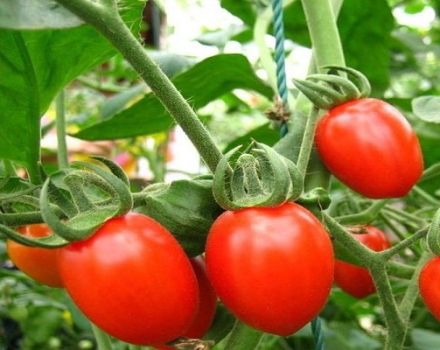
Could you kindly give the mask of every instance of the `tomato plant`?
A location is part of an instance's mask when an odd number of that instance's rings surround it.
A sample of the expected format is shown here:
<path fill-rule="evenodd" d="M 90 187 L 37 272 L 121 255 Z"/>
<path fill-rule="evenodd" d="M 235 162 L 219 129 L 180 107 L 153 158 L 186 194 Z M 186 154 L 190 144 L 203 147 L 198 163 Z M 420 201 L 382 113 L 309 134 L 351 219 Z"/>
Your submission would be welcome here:
<path fill-rule="evenodd" d="M 320 223 L 309 211 L 294 203 L 287 203 L 278 207 L 246 208 L 235 212 L 227 211 L 216 220 L 209 232 L 206 249 L 207 272 L 220 299 L 238 318 L 251 326 L 264 331 L 281 335 L 288 335 L 298 330 L 317 315 L 324 305 L 328 297 L 333 279 L 334 260 L 332 247 L 328 235 Z"/>
<path fill-rule="evenodd" d="M 421 176 L 423 169 L 423 157 L 418 139 L 410 124 L 398 110 L 385 102 L 377 99 L 365 98 L 344 103 L 330 110 L 318 123 L 316 134 L 316 144 L 320 157 L 329 170 L 346 185 L 363 195 L 370 198 L 378 198 L 401 197 L 407 194 Z"/>
<path fill-rule="evenodd" d="M 132 213 L 109 220 L 89 239 L 71 244 L 60 253 L 59 268 L 66 290 L 85 315 L 99 327 L 115 337 L 131 343 L 140 344 L 166 343 L 185 333 L 192 323 L 196 314 L 198 305 L 198 293 L 197 280 L 190 263 L 183 250 L 169 232 L 156 222 L 145 215 Z"/>
<path fill-rule="evenodd" d="M 375 292 L 376 289 L 372 278 L 367 269 L 340 260 L 336 260 L 335 265 L 335 283 L 345 292 L 357 298 L 363 298 Z M 382 251 L 390 247 L 390 243 L 384 232 L 373 226 L 366 226 L 360 229 L 365 231 L 365 233 L 361 233 L 353 234 L 353 237 L 367 247 L 375 251 Z"/>
<path fill-rule="evenodd" d="M 438 320 L 440 320 L 440 287 L 438 282 L 440 277 L 440 257 L 435 257 L 428 261 L 422 270 L 419 279 L 419 284 L 420 294 L 425 304 L 429 310 L 434 316 Z"/>
<path fill-rule="evenodd" d="M 8 239 L 7 244 L 7 252 L 10 258 L 17 267 L 24 273 L 40 283 L 53 287 L 64 287 L 58 270 L 58 254 L 61 249 L 51 249 L 32 247 L 26 246 Z M 34 238 L 50 236 L 51 229 L 45 224 L 31 224 L 18 228 L 18 232 L 25 236 Z"/>
<path fill-rule="evenodd" d="M 43 348 L 70 350 L 95 347 L 101 350 L 136 348 L 143 344 L 179 349 L 209 348 L 235 350 L 315 349 L 428 350 L 440 348 L 440 324 L 427 316 L 426 307 L 438 314 L 434 266 L 427 259 L 440 254 L 440 194 L 438 190 L 440 129 L 438 1 L 375 0 L 360 2 L 356 0 L 244 1 L 44 0 L 34 1 L 0 0 L 0 236 L 54 254 L 64 289 L 51 289 L 31 282 L 6 259 L 6 244 L 0 239 L 0 348 L 35 350 Z M 27 230 L 34 222 L 49 226 L 53 233 L 41 240 L 16 231 L 17 226 Z M 29 267 L 47 274 L 56 264 L 40 259 Z M 210 286 L 200 265 L 190 259 L 205 252 Z M 350 298 L 343 290 L 358 298 L 377 292 L 367 303 Z M 365 226 L 367 233 L 353 236 L 352 226 Z M 390 246 L 383 233 L 370 224 L 392 234 L 394 245 Z M 85 315 L 84 319 L 65 295 L 66 290 Z M 310 321 L 310 331 L 293 333 Z M 217 292 L 221 302 L 212 321 Z M 21 246 L 28 263 L 31 249 Z M 419 288 L 427 307 L 418 303 Z M 66 142 L 66 130 L 77 142 Z M 193 42 L 197 24 L 202 34 Z M 331 288 L 333 278 L 342 289 Z M 78 345 L 85 337 L 90 343 Z"/>

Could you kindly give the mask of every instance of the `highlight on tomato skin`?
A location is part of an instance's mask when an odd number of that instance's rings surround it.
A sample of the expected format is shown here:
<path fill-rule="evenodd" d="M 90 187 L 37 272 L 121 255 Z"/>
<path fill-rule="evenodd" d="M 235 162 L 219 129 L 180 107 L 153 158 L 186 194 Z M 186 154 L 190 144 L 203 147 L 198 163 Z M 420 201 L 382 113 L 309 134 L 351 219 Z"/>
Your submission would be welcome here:
<path fill-rule="evenodd" d="M 369 271 L 365 268 L 343 261 L 337 259 L 335 262 L 335 284 L 339 286 L 346 293 L 356 298 L 361 299 L 366 297 L 376 292 L 374 282 Z M 353 237 L 366 246 L 375 251 L 382 251 L 390 247 L 390 242 L 385 233 L 377 228 L 372 226 L 363 226 L 364 233 L 353 234 Z"/>
<path fill-rule="evenodd" d="M 424 303 L 433 316 L 439 321 L 440 321 L 440 257 L 437 256 L 428 261 L 423 268 L 420 274 L 419 279 L 419 289 L 421 297 Z"/>
<path fill-rule="evenodd" d="M 30 277 L 38 282 L 51 287 L 58 288 L 62 288 L 63 284 L 58 269 L 58 252 L 64 248 L 49 249 L 37 247 L 32 247 L 26 246 L 8 239 L 6 244 L 8 256 L 17 268 Z M 51 234 L 50 228 L 45 224 L 31 224 L 17 228 L 17 231 L 25 236 L 33 238 L 45 237 Z"/>
<path fill-rule="evenodd" d="M 108 220 L 88 239 L 70 244 L 60 253 L 59 268 L 66 290 L 80 310 L 98 327 L 110 335 L 128 343 L 139 345 L 148 345 L 166 343 L 175 339 L 185 332 L 190 327 L 196 316 L 199 304 L 199 296 L 197 279 L 190 262 L 183 249 L 169 231 L 153 219 L 139 213 L 131 213 Z"/>
<path fill-rule="evenodd" d="M 366 197 L 375 199 L 404 197 L 421 177 L 424 165 L 423 156 L 418 138 L 410 124 L 396 108 L 381 100 L 370 98 L 364 98 L 344 103 L 330 110 L 319 120 L 316 132 L 315 141 L 319 156 L 331 173 L 347 186 Z"/>
<path fill-rule="evenodd" d="M 206 259 L 208 275 L 220 300 L 238 319 L 256 329 L 284 336 L 294 333 L 316 317 L 327 301 L 333 281 L 334 269 L 334 255 L 330 238 L 321 223 L 306 209 L 295 203 L 288 203 L 275 207 L 257 207 L 225 212 L 216 219 L 208 235 L 206 249 Z"/>

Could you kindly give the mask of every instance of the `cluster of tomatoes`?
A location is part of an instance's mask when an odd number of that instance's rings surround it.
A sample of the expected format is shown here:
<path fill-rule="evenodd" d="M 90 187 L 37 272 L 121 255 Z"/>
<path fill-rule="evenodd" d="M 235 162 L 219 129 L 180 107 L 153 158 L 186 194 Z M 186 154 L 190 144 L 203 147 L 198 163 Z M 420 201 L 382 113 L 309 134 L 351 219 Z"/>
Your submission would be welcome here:
<path fill-rule="evenodd" d="M 175 238 L 161 225 L 145 215 L 131 213 L 109 220 L 89 238 L 55 250 L 25 247 L 13 242 L 8 243 L 9 255 L 18 267 L 40 282 L 57 287 L 64 287 L 85 315 L 100 328 L 119 339 L 136 344 L 152 344 L 162 349 L 167 349 L 166 343 L 182 336 L 201 337 L 209 328 L 214 316 L 217 297 L 238 319 L 259 330 L 285 336 L 292 334 L 316 317 L 325 304 L 334 281 L 344 290 L 355 297 L 362 298 L 376 291 L 368 270 L 335 259 L 331 239 L 323 226 L 313 214 L 298 204 L 289 202 L 275 207 L 256 207 L 224 212 L 216 219 L 208 235 L 205 254 L 206 270 L 203 258 L 189 259 Z M 361 99 L 345 103 L 332 109 L 320 120 L 316 135 L 316 145 L 322 160 L 331 172 L 349 187 L 369 198 L 399 197 L 405 195 L 420 177 L 423 169 L 423 158 L 417 138 L 409 124 L 399 112 L 381 100 Z M 375 227 L 366 226 L 363 234 L 356 234 L 355 238 L 376 252 L 386 249 L 391 245 L 384 233 Z M 440 264 L 428 265 L 421 277 L 421 291 L 424 296 L 432 295 L 439 292 L 429 281 L 433 274 L 440 274 Z M 28 225 L 21 234 L 37 237 L 47 235 L 47 225 Z M 440 316 L 440 308 L 437 301 L 433 308 Z"/>

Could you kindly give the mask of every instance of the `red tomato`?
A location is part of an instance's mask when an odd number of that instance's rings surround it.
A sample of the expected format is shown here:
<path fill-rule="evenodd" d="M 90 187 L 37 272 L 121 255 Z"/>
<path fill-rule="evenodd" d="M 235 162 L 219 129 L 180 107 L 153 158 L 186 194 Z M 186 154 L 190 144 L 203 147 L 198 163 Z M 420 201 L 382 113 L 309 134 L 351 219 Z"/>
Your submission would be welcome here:
<path fill-rule="evenodd" d="M 387 198 L 405 196 L 421 176 L 423 169 L 423 157 L 417 136 L 403 115 L 395 108 L 380 100 L 367 98 L 347 102 L 330 110 L 318 123 L 316 134 L 316 145 L 320 156 L 323 162 L 332 173 L 345 184 L 362 195 L 371 198 Z"/>
<path fill-rule="evenodd" d="M 104 331 L 117 338 L 130 343 L 144 345 L 172 341 L 188 330 L 197 312 L 199 299 L 197 280 L 188 258 L 176 240 L 167 230 L 154 220 L 141 214 L 130 213 L 123 216 L 111 219 L 98 229 L 93 236 L 86 240 L 74 243 L 63 249 L 59 258 L 59 268 L 66 289 L 75 302 L 88 318 Z"/>
<path fill-rule="evenodd" d="M 216 302 L 217 298 L 213 288 L 206 274 L 205 260 L 200 256 L 190 260 L 197 277 L 199 288 L 199 294 L 200 298 L 199 305 L 199 309 L 196 317 L 190 328 L 181 337 L 194 338 L 201 338 L 209 329 L 212 324 L 214 318 L 216 307 Z M 157 345 L 155 349 L 162 350 L 172 350 L 175 348 L 164 345 Z"/>
<path fill-rule="evenodd" d="M 323 307 L 329 294 L 333 280 L 334 266 L 334 257 L 330 238 L 321 224 L 308 210 L 294 203 L 287 203 L 277 207 L 247 208 L 235 212 L 227 211 L 217 218 L 208 235 L 206 250 L 207 272 L 217 294 L 226 306 L 242 321 L 259 330 L 284 336 L 290 335 L 301 328 L 316 316 Z"/>
<path fill-rule="evenodd" d="M 435 257 L 427 262 L 421 272 L 419 279 L 419 286 L 420 292 L 422 299 L 426 305 L 435 318 L 440 321 L 440 282 L 439 284 L 440 276 L 440 257 Z"/>
<path fill-rule="evenodd" d="M 63 285 L 58 270 L 58 266 L 57 262 L 58 258 L 58 252 L 63 248 L 53 249 L 39 248 L 26 246 L 11 240 L 7 240 L 7 251 L 10 258 L 17 267 L 19 269 L 27 275 L 40 283 L 53 287 L 63 287 Z M 18 228 L 18 231 L 25 236 L 34 238 L 50 236 L 51 232 L 50 228 L 45 224 L 32 224 Z"/>
<path fill-rule="evenodd" d="M 366 268 L 360 267 L 340 260 L 336 260 L 335 265 L 335 283 L 345 292 L 357 298 L 363 298 L 371 294 L 375 293 L 376 289 L 372 278 L 369 272 Z M 382 251 L 390 247 L 390 243 L 384 232 L 372 226 L 365 226 L 366 233 L 358 234 L 353 235 L 355 238 L 366 246 L 375 251 Z"/>
<path fill-rule="evenodd" d="M 209 329 L 212 324 L 215 314 L 217 297 L 211 283 L 208 278 L 204 259 L 200 255 L 199 257 L 191 259 L 191 263 L 197 277 L 199 289 L 199 294 L 200 298 L 199 303 L 199 309 L 196 318 L 189 329 L 185 332 L 184 336 L 190 338 L 201 338 Z"/>

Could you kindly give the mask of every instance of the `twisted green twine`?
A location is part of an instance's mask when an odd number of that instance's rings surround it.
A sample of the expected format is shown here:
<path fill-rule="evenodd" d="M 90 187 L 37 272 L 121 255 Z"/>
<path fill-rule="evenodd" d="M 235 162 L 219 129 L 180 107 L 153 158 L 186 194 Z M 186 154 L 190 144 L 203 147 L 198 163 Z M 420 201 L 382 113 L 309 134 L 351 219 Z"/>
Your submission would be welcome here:
<path fill-rule="evenodd" d="M 272 4 L 274 23 L 275 49 L 276 75 L 278 93 L 282 101 L 284 109 L 287 111 L 289 110 L 288 101 L 288 96 L 287 81 L 285 67 L 285 58 L 284 41 L 285 43 L 284 30 L 283 15 L 282 0 L 273 0 Z M 324 337 L 324 333 L 321 319 L 317 316 L 311 323 L 312 332 L 315 343 L 315 350 L 325 350 Z M 281 137 L 285 136 L 288 132 L 287 123 L 283 121 L 280 128 L 280 133 Z"/>

